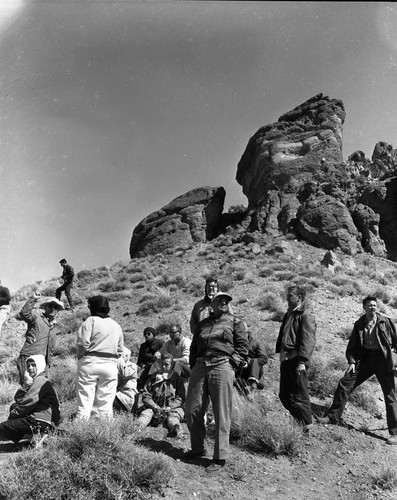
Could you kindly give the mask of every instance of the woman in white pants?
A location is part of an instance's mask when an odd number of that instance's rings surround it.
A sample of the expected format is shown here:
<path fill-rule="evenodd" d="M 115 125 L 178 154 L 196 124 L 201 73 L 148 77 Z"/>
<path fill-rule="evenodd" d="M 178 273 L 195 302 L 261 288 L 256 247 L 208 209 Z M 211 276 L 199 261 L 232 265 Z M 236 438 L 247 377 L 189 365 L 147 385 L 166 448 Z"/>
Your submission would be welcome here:
<path fill-rule="evenodd" d="M 118 375 L 117 363 L 118 359 L 123 353 L 123 334 L 120 325 L 109 317 L 109 304 L 107 298 L 100 295 L 88 298 L 88 306 L 92 315 L 84 321 L 77 334 L 77 378 L 77 418 L 84 419 L 89 418 L 95 405 L 99 417 L 112 418 L 113 414 L 113 402 L 116 394 Z"/>

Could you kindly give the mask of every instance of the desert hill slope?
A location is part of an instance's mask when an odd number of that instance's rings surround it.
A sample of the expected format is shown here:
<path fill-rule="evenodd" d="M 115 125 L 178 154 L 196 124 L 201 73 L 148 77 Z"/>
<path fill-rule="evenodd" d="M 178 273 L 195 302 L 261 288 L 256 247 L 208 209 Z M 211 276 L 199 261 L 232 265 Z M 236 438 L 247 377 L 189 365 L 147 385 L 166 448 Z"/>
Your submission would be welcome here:
<path fill-rule="evenodd" d="M 263 381 L 265 388 L 247 405 L 267 404 L 269 420 L 290 426 L 290 419 L 278 400 L 278 360 L 273 351 L 282 313 L 286 310 L 285 287 L 293 281 L 304 283 L 310 294 L 310 302 L 318 324 L 317 341 L 311 373 L 311 388 L 315 412 L 321 413 L 327 406 L 345 366 L 344 351 L 352 325 L 362 312 L 361 299 L 370 292 L 379 296 L 380 311 L 397 319 L 397 293 L 394 285 L 397 275 L 397 265 L 385 259 L 365 254 L 350 256 L 336 252 L 339 262 L 335 269 L 326 269 L 320 264 L 325 252 L 304 242 L 280 237 L 268 237 L 266 245 L 260 247 L 254 243 L 228 245 L 221 239 L 195 246 L 181 246 L 162 253 L 95 269 L 80 271 L 74 291 L 77 302 L 76 312 L 63 311 L 58 317 L 63 333 L 57 338 L 56 355 L 51 372 L 61 398 L 64 417 L 67 422 L 74 409 L 73 381 L 75 366 L 75 333 L 88 312 L 85 299 L 90 295 L 103 294 L 111 300 L 111 315 L 123 328 L 126 344 L 136 355 L 145 326 L 154 326 L 163 334 L 172 320 L 180 319 L 185 334 L 190 336 L 188 324 L 192 305 L 202 296 L 205 278 L 210 275 L 217 276 L 222 289 L 233 295 L 232 310 L 246 321 L 252 333 L 262 341 L 269 355 Z M 187 435 L 178 440 L 166 439 L 164 429 L 149 429 L 145 442 L 148 447 L 174 458 L 175 475 L 160 495 L 167 499 L 184 498 L 216 499 L 220 498 L 295 499 L 323 500 L 334 498 L 361 500 L 369 498 L 396 498 L 397 490 L 387 490 L 397 482 L 396 449 L 385 444 L 387 433 L 383 397 L 376 382 L 368 381 L 348 406 L 345 417 L 352 429 L 315 425 L 309 437 L 299 436 L 297 450 L 292 456 L 255 451 L 244 447 L 242 439 L 233 441 L 227 467 L 216 477 L 209 477 L 200 463 L 188 464 L 180 460 L 182 450 L 190 448 Z M 1 419 L 5 418 L 17 385 L 16 369 L 14 363 L 22 344 L 25 325 L 12 317 L 3 328 L 0 339 L 2 395 L 1 400 Z M 53 295 L 57 284 L 56 279 L 35 283 L 18 290 L 13 301 L 13 315 L 17 312 L 29 294 L 35 291 L 47 296 Z M 9 455 L 1 453 L 2 462 L 9 460 Z M 154 492 L 147 498 L 158 498 Z"/>

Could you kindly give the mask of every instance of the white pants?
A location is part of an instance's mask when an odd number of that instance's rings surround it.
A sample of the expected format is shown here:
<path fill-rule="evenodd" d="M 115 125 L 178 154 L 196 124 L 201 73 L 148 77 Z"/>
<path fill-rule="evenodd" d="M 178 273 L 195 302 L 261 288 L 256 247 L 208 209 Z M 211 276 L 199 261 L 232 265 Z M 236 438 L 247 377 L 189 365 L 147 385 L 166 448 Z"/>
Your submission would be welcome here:
<path fill-rule="evenodd" d="M 7 319 L 10 313 L 10 305 L 5 305 L 0 307 L 0 331 L 1 329 L 3 324 Z"/>
<path fill-rule="evenodd" d="M 109 418 L 113 418 L 113 401 L 116 395 L 118 374 L 116 359 L 102 358 L 95 356 L 84 356 L 77 362 L 77 404 L 78 408 L 76 418 L 87 419 L 90 417 L 93 407 L 95 406 L 100 417 Z"/>

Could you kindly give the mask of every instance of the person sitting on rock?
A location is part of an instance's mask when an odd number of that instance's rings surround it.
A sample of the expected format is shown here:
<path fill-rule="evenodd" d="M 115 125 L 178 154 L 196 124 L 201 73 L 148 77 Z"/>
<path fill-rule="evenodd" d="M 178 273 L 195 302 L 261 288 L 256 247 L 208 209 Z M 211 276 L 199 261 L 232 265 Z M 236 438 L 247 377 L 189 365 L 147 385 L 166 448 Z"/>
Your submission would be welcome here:
<path fill-rule="evenodd" d="M 191 340 L 188 338 L 182 335 L 182 326 L 178 323 L 171 324 L 169 332 L 170 340 L 165 342 L 159 352 L 163 354 L 167 353 L 173 355 L 174 365 L 174 370 L 185 379 L 188 380 L 190 373 L 189 359 Z"/>
<path fill-rule="evenodd" d="M 248 386 L 249 392 L 254 392 L 255 390 L 263 388 L 263 386 L 260 381 L 263 374 L 263 366 L 269 361 L 263 347 L 258 339 L 255 339 L 250 331 L 248 331 L 248 355 L 244 365 L 240 371 L 239 375 Z"/>
<path fill-rule="evenodd" d="M 117 392 L 113 404 L 114 410 L 121 412 L 132 412 L 135 406 L 136 398 L 138 393 L 137 386 L 137 365 L 130 360 L 131 351 L 124 346 L 123 351 L 123 356 L 118 361 L 118 375 Z"/>
<path fill-rule="evenodd" d="M 156 361 L 155 353 L 159 351 L 162 347 L 164 343 L 164 340 L 156 337 L 156 330 L 151 327 L 145 327 L 143 334 L 146 340 L 140 346 L 137 363 L 139 369 L 138 372 L 138 388 L 140 391 L 143 387 L 149 375 L 149 373 L 153 363 Z"/>
<path fill-rule="evenodd" d="M 138 423 L 139 427 L 143 428 L 149 425 L 157 426 L 163 423 L 168 429 L 170 437 L 177 437 L 180 431 L 180 424 L 184 417 L 184 411 L 183 407 L 185 399 L 185 394 L 184 381 L 173 369 L 173 357 L 169 354 L 163 354 L 161 358 L 162 366 L 162 371 L 154 374 L 149 377 L 144 387 L 142 395 L 142 401 L 144 408 L 138 419 Z"/>
<path fill-rule="evenodd" d="M 51 383 L 47 378 L 44 373 L 46 369 L 46 363 L 44 355 L 32 355 L 27 358 L 26 363 L 27 368 L 25 376 L 25 386 L 17 391 L 14 398 L 15 402 L 11 405 L 8 419 L 0 424 L 0 441 L 6 441 L 10 440 L 17 444 L 26 434 L 30 434 L 31 439 L 36 434 L 47 434 L 58 426 L 60 421 L 59 401 L 56 393 Z"/>

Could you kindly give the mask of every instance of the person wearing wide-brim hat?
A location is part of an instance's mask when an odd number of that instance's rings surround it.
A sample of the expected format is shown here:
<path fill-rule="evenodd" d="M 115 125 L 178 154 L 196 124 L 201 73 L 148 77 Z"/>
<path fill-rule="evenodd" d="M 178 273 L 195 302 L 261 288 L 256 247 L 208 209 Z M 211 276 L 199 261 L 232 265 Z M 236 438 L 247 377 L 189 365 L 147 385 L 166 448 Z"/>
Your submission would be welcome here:
<path fill-rule="evenodd" d="M 17 361 L 17 365 L 20 378 L 20 384 L 24 386 L 24 378 L 26 370 L 26 359 L 30 356 L 40 354 L 44 356 L 47 366 L 49 366 L 52 358 L 53 340 L 59 331 L 55 318 L 59 311 L 64 309 L 63 303 L 55 297 L 51 297 L 41 301 L 39 308 L 34 307 L 42 297 L 35 294 L 27 300 L 15 318 L 25 321 L 28 325 L 25 335 L 25 342 L 21 350 Z"/>
<path fill-rule="evenodd" d="M 219 291 L 211 300 L 211 315 L 200 322 L 192 340 L 189 360 L 191 371 L 186 402 L 186 421 L 190 433 L 191 451 L 186 454 L 185 459 L 189 459 L 206 455 L 206 448 L 205 444 L 206 432 L 204 418 L 210 398 L 212 404 L 215 422 L 215 442 L 213 460 L 206 470 L 210 473 L 215 473 L 222 469 L 225 464 L 228 452 L 233 398 L 233 388 L 235 372 L 245 361 L 248 351 L 247 329 L 245 323 L 239 318 L 230 312 L 229 303 L 232 299 L 230 295 Z"/>

